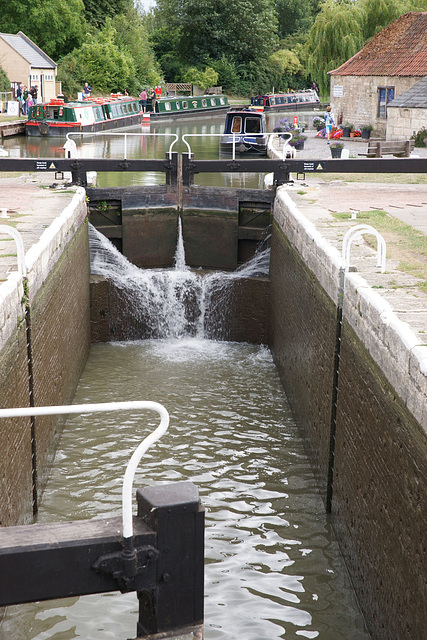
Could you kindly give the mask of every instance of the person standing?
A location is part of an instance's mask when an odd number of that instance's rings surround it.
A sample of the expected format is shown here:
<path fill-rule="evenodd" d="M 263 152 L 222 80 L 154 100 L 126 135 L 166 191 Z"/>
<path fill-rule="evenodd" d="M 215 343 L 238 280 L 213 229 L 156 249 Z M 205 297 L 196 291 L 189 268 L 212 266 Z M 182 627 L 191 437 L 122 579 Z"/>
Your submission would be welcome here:
<path fill-rule="evenodd" d="M 91 88 L 88 84 L 88 82 L 86 82 L 83 88 L 83 92 L 82 90 L 83 95 L 83 99 L 87 99 L 90 98 L 91 94 Z"/>
<path fill-rule="evenodd" d="M 325 124 L 327 140 L 327 144 L 330 144 L 331 131 L 333 126 L 335 125 L 335 119 L 330 106 L 329 104 L 324 115 Z"/>
<path fill-rule="evenodd" d="M 30 93 L 32 100 L 32 104 L 35 105 L 37 104 L 37 97 L 38 95 L 37 86 L 34 86 L 30 88 Z"/>
<path fill-rule="evenodd" d="M 28 102 L 29 92 L 26 86 L 24 84 L 23 88 L 22 99 L 22 111 L 23 115 L 28 115 Z"/>
<path fill-rule="evenodd" d="M 152 87 L 150 93 L 150 94 L 152 109 L 153 114 L 155 111 L 155 107 L 157 99 L 157 95 L 154 89 Z"/>
<path fill-rule="evenodd" d="M 140 104 L 142 109 L 144 113 L 146 112 L 147 98 L 147 93 L 145 89 L 143 89 L 140 94 Z"/>

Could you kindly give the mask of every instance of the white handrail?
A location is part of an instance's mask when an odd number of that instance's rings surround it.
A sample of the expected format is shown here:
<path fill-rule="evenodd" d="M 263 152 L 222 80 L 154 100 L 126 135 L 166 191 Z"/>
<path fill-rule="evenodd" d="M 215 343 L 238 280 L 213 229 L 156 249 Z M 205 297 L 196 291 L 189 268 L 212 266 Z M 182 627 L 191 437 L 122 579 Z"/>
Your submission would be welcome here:
<path fill-rule="evenodd" d="M 23 241 L 20 232 L 14 228 L 8 225 L 0 225 L 0 234 L 5 233 L 13 237 L 15 241 L 17 249 L 18 271 L 22 277 L 26 277 L 26 273 L 25 254 Z"/>
<path fill-rule="evenodd" d="M 381 268 L 381 272 L 385 273 L 386 255 L 386 243 L 383 237 L 375 228 L 370 225 L 365 224 L 361 224 L 353 227 L 347 231 L 343 239 L 342 254 L 342 267 L 344 270 L 348 270 L 350 262 L 350 258 L 351 246 L 356 239 L 366 233 L 375 236 L 377 240 L 377 266 Z"/>
<path fill-rule="evenodd" d="M 232 159 L 235 160 L 235 156 L 236 136 L 250 137 L 251 136 L 260 137 L 277 135 L 277 133 L 269 132 L 263 132 L 259 133 L 188 133 L 182 135 L 182 140 L 186 146 L 189 154 L 191 155 L 192 151 L 190 145 L 185 138 L 192 137 L 214 137 L 233 136 L 233 144 Z M 174 142 L 172 146 L 176 143 Z"/>
<path fill-rule="evenodd" d="M 172 150 L 173 147 L 178 140 L 179 139 L 179 135 L 175 133 L 152 133 L 144 132 L 140 133 L 120 132 L 115 132 L 103 131 L 101 132 L 80 132 L 82 133 L 74 132 L 70 132 L 66 134 L 67 141 L 71 141 L 72 142 L 69 136 L 89 136 L 93 137 L 102 136 L 120 136 L 124 137 L 124 159 L 127 159 L 127 136 L 133 136 L 142 137 L 149 136 L 172 137 L 174 138 L 173 142 L 170 145 L 168 152 L 169 158 L 171 158 Z"/>
<path fill-rule="evenodd" d="M 18 408 L 0 409 L 0 418 L 28 417 L 46 415 L 57 415 L 117 411 L 147 409 L 157 412 L 160 416 L 160 425 L 142 441 L 133 454 L 128 464 L 123 478 L 122 497 L 122 513 L 123 535 L 125 539 L 133 537 L 132 507 L 132 487 L 136 469 L 142 457 L 149 447 L 162 437 L 169 427 L 169 415 L 166 409 L 160 403 L 147 401 L 128 401 L 126 402 L 117 402 L 94 404 L 67 405 L 40 407 Z"/>

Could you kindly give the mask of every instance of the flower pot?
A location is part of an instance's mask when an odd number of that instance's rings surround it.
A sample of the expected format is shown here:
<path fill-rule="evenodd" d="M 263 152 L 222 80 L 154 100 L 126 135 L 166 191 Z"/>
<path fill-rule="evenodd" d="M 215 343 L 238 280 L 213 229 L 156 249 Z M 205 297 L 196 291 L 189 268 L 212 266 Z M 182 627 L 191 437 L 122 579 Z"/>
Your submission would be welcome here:
<path fill-rule="evenodd" d="M 369 130 L 362 130 L 361 133 L 361 137 L 364 139 L 369 139 L 371 131 Z"/>
<path fill-rule="evenodd" d="M 298 141 L 295 145 L 295 149 L 298 150 L 303 150 L 304 148 L 304 140 L 300 141 Z"/>
<path fill-rule="evenodd" d="M 352 130 L 349 135 L 350 138 L 352 138 L 356 137 L 354 132 Z"/>
<path fill-rule="evenodd" d="M 332 157 L 333 158 L 340 158 L 342 153 L 342 148 L 332 148 L 330 149 Z"/>
<path fill-rule="evenodd" d="M 347 127 L 344 127 L 343 130 L 343 137 L 348 137 L 346 138 L 350 137 L 351 129 Z"/>

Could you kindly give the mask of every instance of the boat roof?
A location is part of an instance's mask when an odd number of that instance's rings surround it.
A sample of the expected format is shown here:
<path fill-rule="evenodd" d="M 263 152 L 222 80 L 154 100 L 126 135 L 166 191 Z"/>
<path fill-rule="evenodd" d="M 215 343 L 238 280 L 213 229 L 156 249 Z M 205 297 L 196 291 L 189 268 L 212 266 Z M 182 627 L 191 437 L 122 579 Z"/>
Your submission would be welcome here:
<path fill-rule="evenodd" d="M 138 100 L 136 97 L 116 95 L 115 96 L 105 97 L 101 97 L 86 99 L 82 101 L 74 100 L 67 102 L 60 99 L 51 99 L 50 101 L 42 103 L 46 106 L 59 106 L 61 105 L 69 107 L 81 107 L 86 106 L 101 105 L 113 103 L 133 101 Z"/>

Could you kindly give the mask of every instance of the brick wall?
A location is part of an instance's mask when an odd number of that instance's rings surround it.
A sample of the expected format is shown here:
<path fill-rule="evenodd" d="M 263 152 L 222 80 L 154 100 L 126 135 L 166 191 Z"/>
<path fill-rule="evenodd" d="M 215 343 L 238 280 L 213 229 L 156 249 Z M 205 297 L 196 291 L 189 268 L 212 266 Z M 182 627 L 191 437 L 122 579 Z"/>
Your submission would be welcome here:
<path fill-rule="evenodd" d="M 79 188 L 69 204 L 26 255 L 32 347 L 34 399 L 36 406 L 65 404 L 71 401 L 88 354 L 90 343 L 89 318 L 89 258 L 85 195 Z M 0 407 L 30 407 L 30 391 L 24 309 L 22 302 L 24 291 L 22 277 L 13 273 L 1 287 L 0 316 L 2 320 L 0 331 Z M 30 521 L 32 517 L 32 449 L 30 420 L 22 418 L 0 420 L 0 523 L 5 526 L 19 524 Z M 39 493 L 46 475 L 58 426 L 56 418 L 37 418 L 35 425 Z"/>
<path fill-rule="evenodd" d="M 32 515 L 32 476 L 31 453 L 31 428 L 29 419 L 1 419 L 0 427 L 0 526 L 5 526 L 28 523 Z M 0 407 L 24 407 L 29 406 L 27 351 L 25 324 L 16 328 L 8 343 L 0 352 Z"/>
<path fill-rule="evenodd" d="M 49 275 L 44 284 L 31 304 L 31 322 L 34 388 L 34 397 L 36 406 L 70 404 L 71 402 L 90 348 L 89 299 L 89 263 L 87 225 L 84 223 L 65 248 L 55 268 Z M 57 416 L 36 417 L 37 462 L 41 487 L 43 485 L 56 434 Z"/>
<path fill-rule="evenodd" d="M 310 448 L 322 497 L 326 500 L 333 382 L 333 370 L 335 346 L 335 330 L 336 307 L 325 293 L 315 276 L 297 254 L 278 226 L 274 225 L 273 230 L 271 259 L 270 338 L 272 351 L 286 394 L 294 415 L 302 430 Z"/>
<path fill-rule="evenodd" d="M 343 326 L 337 413 L 333 505 L 333 523 L 360 603 L 375 638 L 383 640 L 411 640 L 424 637 L 427 623 L 425 578 L 427 574 L 427 559 L 425 535 L 427 528 L 427 476 L 426 435 L 382 372 L 346 321 Z"/>
<path fill-rule="evenodd" d="M 427 526 L 427 347 L 419 343 L 409 327 L 394 315 L 388 303 L 356 273 L 347 273 L 344 284 L 343 315 L 336 413 L 332 523 L 373 640 L 412 640 L 424 637 L 427 624 L 426 592 L 427 554 L 425 535 Z M 331 363 L 333 348 L 331 336 L 335 335 L 339 277 L 339 255 L 301 215 L 285 192 L 279 192 L 275 207 L 271 265 L 271 342 L 274 356 L 292 407 L 313 452 L 313 461 L 321 490 L 324 495 L 330 399 L 333 371 Z"/>

